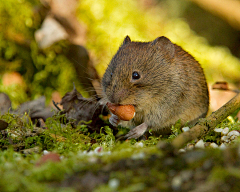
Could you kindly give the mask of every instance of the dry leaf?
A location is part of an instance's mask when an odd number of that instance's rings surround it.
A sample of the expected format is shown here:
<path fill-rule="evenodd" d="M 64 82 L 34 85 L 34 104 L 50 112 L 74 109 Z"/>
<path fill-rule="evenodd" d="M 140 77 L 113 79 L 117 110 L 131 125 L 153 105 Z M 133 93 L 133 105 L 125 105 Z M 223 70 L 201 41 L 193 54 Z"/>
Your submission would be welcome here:
<path fill-rule="evenodd" d="M 4 130 L 8 127 L 8 123 L 2 120 L 0 120 L 0 130 Z"/>
<path fill-rule="evenodd" d="M 46 163 L 47 162 L 51 161 L 52 162 L 59 162 L 61 161 L 60 156 L 60 155 L 56 153 L 51 152 L 47 154 L 41 157 L 41 158 L 36 164 L 36 166 L 40 166 Z"/>
<path fill-rule="evenodd" d="M 62 113 L 66 114 L 67 119 L 75 119 L 75 124 L 79 123 L 84 124 L 84 122 L 89 122 L 91 119 L 91 123 L 86 126 L 93 131 L 95 131 L 99 132 L 101 127 L 105 126 L 106 125 L 99 117 L 103 110 L 103 106 L 98 103 L 97 99 L 93 98 L 84 98 L 75 88 L 70 92 L 66 93 L 62 100 L 60 104 L 63 105 L 64 112 Z"/>
<path fill-rule="evenodd" d="M 212 85 L 212 89 L 225 90 L 229 90 L 228 85 L 228 83 L 226 82 L 216 82 L 214 83 L 216 84 Z"/>

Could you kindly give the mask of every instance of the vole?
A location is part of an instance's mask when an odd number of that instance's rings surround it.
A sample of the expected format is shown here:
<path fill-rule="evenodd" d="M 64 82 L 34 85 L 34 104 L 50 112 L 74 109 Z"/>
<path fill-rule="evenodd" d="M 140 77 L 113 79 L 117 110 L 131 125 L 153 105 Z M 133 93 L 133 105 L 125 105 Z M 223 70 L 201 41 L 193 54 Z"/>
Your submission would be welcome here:
<path fill-rule="evenodd" d="M 122 44 L 108 66 L 102 79 L 103 101 L 120 105 L 133 105 L 135 108 L 135 115 L 133 119 L 129 121 L 121 121 L 117 116 L 112 114 L 109 120 L 116 127 L 118 123 L 131 129 L 126 136 L 128 139 L 141 137 L 147 129 L 151 129 L 156 132 L 165 133 L 170 132 L 172 127 L 180 118 L 182 127 L 188 122 L 188 125 L 192 125 L 197 122 L 199 118 L 205 117 L 208 111 L 209 101 L 209 94 L 205 76 L 203 70 L 198 62 L 178 45 L 174 44 L 167 38 L 163 36 L 157 38 L 153 41 L 149 42 L 137 42 L 131 41 L 130 37 L 126 36 Z"/>

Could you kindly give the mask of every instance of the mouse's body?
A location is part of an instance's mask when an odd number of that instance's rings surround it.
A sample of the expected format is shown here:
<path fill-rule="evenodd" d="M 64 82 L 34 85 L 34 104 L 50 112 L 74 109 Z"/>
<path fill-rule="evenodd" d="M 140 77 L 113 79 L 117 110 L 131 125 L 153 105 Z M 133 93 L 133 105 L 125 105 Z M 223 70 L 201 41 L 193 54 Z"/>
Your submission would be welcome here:
<path fill-rule="evenodd" d="M 129 104 L 135 106 L 135 117 L 129 121 L 119 121 L 124 126 L 134 128 L 128 133 L 128 138 L 137 138 L 143 134 L 147 129 L 152 129 L 153 131 L 170 132 L 170 129 L 180 118 L 182 126 L 188 122 L 191 124 L 195 123 L 198 119 L 206 116 L 209 104 L 209 95 L 206 80 L 202 69 L 199 63 L 189 54 L 180 47 L 174 44 L 165 37 L 159 37 L 151 42 L 132 42 L 128 35 L 119 49 L 111 61 L 103 77 L 102 82 L 104 101 L 116 104 L 125 105 Z M 115 125 L 119 122 L 118 116 L 112 115 L 110 122 Z"/>

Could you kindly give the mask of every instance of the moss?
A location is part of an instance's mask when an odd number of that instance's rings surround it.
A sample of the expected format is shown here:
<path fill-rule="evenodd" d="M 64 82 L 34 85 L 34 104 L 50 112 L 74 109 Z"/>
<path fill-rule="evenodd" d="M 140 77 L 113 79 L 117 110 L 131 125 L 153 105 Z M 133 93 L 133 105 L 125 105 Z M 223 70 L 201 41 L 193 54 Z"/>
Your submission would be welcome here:
<path fill-rule="evenodd" d="M 22 148 L 30 148 L 34 146 L 39 146 L 41 150 L 53 151 L 62 155 L 62 160 L 59 162 L 50 162 L 46 163 L 41 166 L 36 166 L 36 162 L 41 158 L 41 154 L 31 154 L 25 155 L 15 151 L 14 145 L 7 143 L 3 144 L 8 147 L 0 153 L 0 166 L 1 176 L 0 187 L 5 191 L 17 191 L 21 188 L 24 191 L 51 191 L 76 191 L 86 189 L 80 181 L 86 177 L 93 181 L 97 182 L 94 191 L 112 191 L 113 189 L 110 183 L 111 179 L 116 179 L 119 183 L 117 187 L 117 191 L 141 190 L 158 190 L 171 191 L 171 180 L 185 171 L 196 173 L 192 180 L 184 181 L 182 187 L 197 186 L 198 179 L 202 174 L 202 182 L 222 182 L 229 185 L 238 181 L 239 177 L 238 168 L 239 162 L 237 154 L 238 149 L 229 150 L 228 152 L 214 149 L 210 149 L 190 151 L 183 155 L 179 155 L 172 153 L 166 153 L 160 150 L 156 147 L 156 143 L 163 138 L 150 136 L 149 140 L 141 141 L 132 140 L 120 142 L 116 142 L 115 137 L 111 129 L 107 126 L 102 128 L 101 133 L 88 133 L 83 125 L 79 125 L 75 128 L 71 127 L 71 123 L 61 124 L 63 117 L 62 115 L 57 115 L 47 120 L 46 124 L 48 128 L 37 135 L 32 135 L 28 132 L 34 130 L 34 126 L 31 122 L 26 121 L 27 117 L 21 118 L 15 115 L 8 114 L 1 117 L 10 123 L 10 125 L 7 130 L 13 133 L 21 133 L 16 135 L 14 142 L 16 144 L 22 143 Z M 93 152 L 98 146 L 104 150 L 101 152 Z M 192 182 L 188 185 L 184 182 Z M 225 123 L 230 123 L 227 119 Z M 92 144 L 93 139 L 95 140 Z"/>

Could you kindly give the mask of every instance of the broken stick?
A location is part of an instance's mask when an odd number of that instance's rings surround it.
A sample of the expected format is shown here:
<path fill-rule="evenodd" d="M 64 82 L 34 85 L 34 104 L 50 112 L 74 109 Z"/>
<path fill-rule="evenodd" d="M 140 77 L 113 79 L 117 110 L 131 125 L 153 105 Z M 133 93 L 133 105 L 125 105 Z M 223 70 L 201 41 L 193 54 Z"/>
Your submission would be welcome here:
<path fill-rule="evenodd" d="M 198 123 L 188 131 L 181 134 L 172 141 L 172 145 L 176 148 L 178 149 L 184 146 L 184 144 L 193 140 L 197 138 L 201 137 L 206 134 L 209 130 L 213 129 L 221 122 L 227 117 L 239 108 L 240 108 L 240 93 L 237 94 L 237 95 L 224 105 L 216 111 L 212 113 L 209 117 L 202 119 L 200 119 Z"/>

